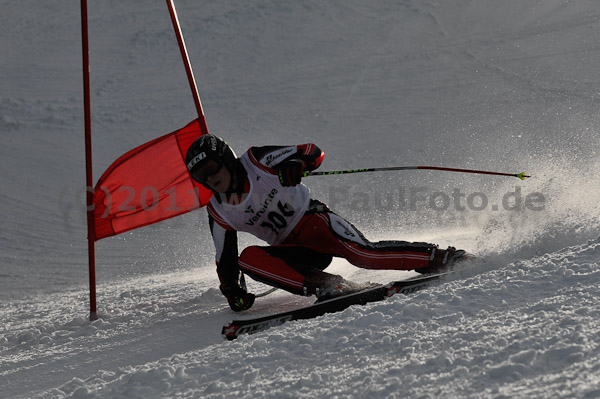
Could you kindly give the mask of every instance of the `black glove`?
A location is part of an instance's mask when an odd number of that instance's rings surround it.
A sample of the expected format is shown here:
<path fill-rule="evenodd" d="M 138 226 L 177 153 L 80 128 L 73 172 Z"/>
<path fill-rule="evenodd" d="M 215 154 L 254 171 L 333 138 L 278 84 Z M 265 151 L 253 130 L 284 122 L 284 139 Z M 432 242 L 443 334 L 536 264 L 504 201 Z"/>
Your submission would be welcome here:
<path fill-rule="evenodd" d="M 219 288 L 223 294 L 227 299 L 229 305 L 232 310 L 238 312 L 250 309 L 255 301 L 255 295 L 251 293 L 247 293 L 246 290 L 240 287 L 229 287 L 224 289 L 222 285 Z"/>
<path fill-rule="evenodd" d="M 303 172 L 306 165 L 302 160 L 297 159 L 293 159 L 283 162 L 278 168 L 278 174 L 281 185 L 285 187 L 294 186 L 300 184 Z"/>

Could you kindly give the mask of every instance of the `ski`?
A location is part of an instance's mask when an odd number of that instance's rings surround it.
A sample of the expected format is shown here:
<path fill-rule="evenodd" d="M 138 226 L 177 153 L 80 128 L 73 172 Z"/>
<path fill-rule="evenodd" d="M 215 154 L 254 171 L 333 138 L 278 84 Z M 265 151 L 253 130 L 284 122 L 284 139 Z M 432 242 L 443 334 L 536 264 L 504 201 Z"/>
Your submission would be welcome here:
<path fill-rule="evenodd" d="M 251 334 L 284 324 L 289 321 L 314 318 L 329 313 L 339 312 L 353 305 L 363 305 L 370 302 L 381 301 L 396 294 L 410 294 L 425 288 L 438 279 L 452 272 L 420 276 L 402 281 L 393 281 L 385 285 L 379 285 L 304 307 L 263 317 L 230 321 L 223 326 L 222 334 L 227 340 L 232 340 L 243 334 Z"/>

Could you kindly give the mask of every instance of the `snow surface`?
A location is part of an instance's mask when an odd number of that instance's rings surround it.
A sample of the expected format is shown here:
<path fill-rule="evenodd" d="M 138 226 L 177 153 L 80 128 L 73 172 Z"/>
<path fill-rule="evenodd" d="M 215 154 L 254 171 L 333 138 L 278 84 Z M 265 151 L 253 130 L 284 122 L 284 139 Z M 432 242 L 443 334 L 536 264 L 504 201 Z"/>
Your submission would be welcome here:
<path fill-rule="evenodd" d="M 226 138 L 239 153 L 252 145 L 315 142 L 327 152 L 323 169 L 426 164 L 532 174 L 528 180 L 424 171 L 305 179 L 315 198 L 323 199 L 373 239 L 422 240 L 464 248 L 479 255 L 477 264 L 427 290 L 308 321 L 295 322 L 231 342 L 221 339 L 221 326 L 234 317 L 219 292 L 205 210 L 97 242 L 99 321 L 88 321 L 87 251 L 84 203 L 83 117 L 79 1 L 0 0 L 0 127 L 2 131 L 0 188 L 0 398 L 261 398 L 335 397 L 408 398 L 458 397 L 487 398 L 600 398 L 600 213 L 599 196 L 600 4 L 596 1 L 453 0 L 395 1 L 176 1 L 210 131 Z M 185 125 L 196 116 L 165 1 L 89 1 L 92 85 L 94 172 L 96 179 L 121 153 Z M 259 299 L 247 315 L 256 316 L 305 305 L 314 300 L 278 292 Z M 354 280 L 384 282 L 413 275 L 409 272 L 360 270 L 338 259 L 329 270 Z M 250 280 L 250 288 L 257 293 L 270 288 Z M 258 242 L 250 237 L 242 237 L 240 247 Z"/>

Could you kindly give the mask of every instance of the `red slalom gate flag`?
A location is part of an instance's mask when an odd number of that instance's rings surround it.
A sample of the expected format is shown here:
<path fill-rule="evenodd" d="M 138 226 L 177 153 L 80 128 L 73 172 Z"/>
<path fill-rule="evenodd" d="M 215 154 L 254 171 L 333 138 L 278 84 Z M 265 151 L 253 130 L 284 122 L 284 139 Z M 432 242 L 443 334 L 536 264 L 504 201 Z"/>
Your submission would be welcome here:
<path fill-rule="evenodd" d="M 186 169 L 185 158 L 188 149 L 195 140 L 203 134 L 198 120 L 194 120 L 183 128 L 158 138 L 129 151 L 116 160 L 99 179 L 94 190 L 94 201 L 95 241 L 174 217 L 188 212 L 206 205 L 212 196 L 212 192 L 193 180 Z"/>

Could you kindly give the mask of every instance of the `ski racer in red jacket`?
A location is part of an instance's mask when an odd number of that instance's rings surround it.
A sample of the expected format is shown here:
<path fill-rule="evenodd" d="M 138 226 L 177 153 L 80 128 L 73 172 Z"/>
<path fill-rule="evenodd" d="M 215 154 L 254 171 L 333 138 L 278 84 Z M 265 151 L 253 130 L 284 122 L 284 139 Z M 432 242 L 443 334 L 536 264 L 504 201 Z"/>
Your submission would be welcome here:
<path fill-rule="evenodd" d="M 320 300 L 361 288 L 360 284 L 353 283 L 338 276 L 323 271 L 331 262 L 333 257 L 341 257 L 358 267 L 372 269 L 414 270 L 424 273 L 442 268 L 463 256 L 465 252 L 451 247 L 443 250 L 430 243 L 395 241 L 370 242 L 350 223 L 333 212 L 323 203 L 310 198 L 309 190 L 301 181 L 304 172 L 312 171 L 319 167 L 325 155 L 315 144 L 280 146 L 252 147 L 238 159 L 226 141 L 209 133 L 195 141 L 187 152 L 186 165 L 192 177 L 215 193 L 207 206 L 211 231 L 216 251 L 216 261 L 221 290 L 234 312 L 248 309 L 254 304 L 255 296 L 247 292 L 244 273 L 254 279 L 299 295 L 316 295 Z M 247 232 L 267 242 L 267 246 L 249 246 L 238 255 L 237 231 Z"/>

